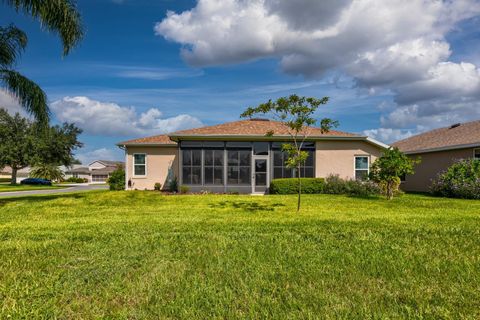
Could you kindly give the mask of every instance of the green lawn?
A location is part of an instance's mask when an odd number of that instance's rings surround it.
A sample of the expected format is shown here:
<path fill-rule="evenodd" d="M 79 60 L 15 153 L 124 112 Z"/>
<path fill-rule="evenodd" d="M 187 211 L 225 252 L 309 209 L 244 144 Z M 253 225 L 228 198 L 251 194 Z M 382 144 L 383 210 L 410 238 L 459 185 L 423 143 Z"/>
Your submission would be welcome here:
<path fill-rule="evenodd" d="M 15 185 L 12 185 L 8 183 L 0 183 L 0 192 L 9 192 L 24 191 L 37 190 L 54 189 L 58 189 L 63 188 L 65 187 L 56 186 L 52 186 L 32 185 L 23 185 L 19 184 Z"/>
<path fill-rule="evenodd" d="M 433 198 L 420 195 L 407 195 L 389 202 L 382 199 L 365 199 L 323 195 L 304 196 L 302 213 L 295 214 L 295 196 L 270 196 L 260 197 L 229 195 L 164 196 L 151 192 L 116 192 L 100 191 L 80 194 L 37 196 L 0 200 L 0 318 L 111 318 L 140 319 L 177 318 L 188 319 L 301 318 L 386 319 L 409 318 L 425 319 L 480 318 L 480 201 Z"/>

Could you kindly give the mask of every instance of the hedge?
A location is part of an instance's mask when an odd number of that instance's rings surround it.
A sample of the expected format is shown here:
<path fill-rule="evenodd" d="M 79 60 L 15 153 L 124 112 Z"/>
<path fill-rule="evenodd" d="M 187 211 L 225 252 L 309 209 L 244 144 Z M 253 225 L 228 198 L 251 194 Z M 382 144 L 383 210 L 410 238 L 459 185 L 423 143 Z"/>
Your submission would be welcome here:
<path fill-rule="evenodd" d="M 285 178 L 283 179 L 272 179 L 270 186 L 270 194 L 294 194 L 298 193 L 298 179 L 294 178 Z M 301 189 L 303 194 L 316 194 L 323 193 L 325 186 L 325 179 L 321 178 L 301 178 Z"/>

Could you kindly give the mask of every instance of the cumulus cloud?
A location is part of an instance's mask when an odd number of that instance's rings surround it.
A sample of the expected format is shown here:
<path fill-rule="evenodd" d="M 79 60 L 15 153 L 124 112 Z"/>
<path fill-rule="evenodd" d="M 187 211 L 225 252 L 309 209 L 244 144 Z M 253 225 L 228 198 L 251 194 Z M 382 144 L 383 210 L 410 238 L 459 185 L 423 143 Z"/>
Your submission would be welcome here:
<path fill-rule="evenodd" d="M 413 135 L 412 131 L 408 130 L 404 130 L 387 128 L 380 128 L 378 129 L 372 129 L 363 131 L 363 134 L 385 143 L 390 143 L 403 139 L 407 138 Z"/>
<path fill-rule="evenodd" d="M 0 108 L 6 109 L 10 114 L 19 113 L 23 115 L 24 116 L 26 116 L 26 112 L 24 110 L 18 102 L 18 100 L 13 96 L 4 90 L 0 88 Z"/>
<path fill-rule="evenodd" d="M 298 0 L 292 1 L 270 0 L 199 0 L 195 7 L 180 13 L 168 12 L 166 18 L 155 25 L 155 33 L 175 42 L 182 44 L 181 55 L 190 65 L 205 66 L 233 63 L 272 57 L 278 58 L 284 72 L 307 77 L 320 77 L 328 71 L 342 72 L 353 78 L 359 88 L 366 88 L 372 93 L 389 90 L 398 108 L 382 117 L 382 125 L 396 129 L 408 127 L 419 130 L 455 119 L 469 120 L 468 113 L 477 109 L 480 76 L 478 67 L 472 63 L 449 61 L 453 50 L 445 36 L 456 27 L 459 22 L 478 16 L 480 12 L 480 1 L 476 0 L 388 0 L 332 0 L 320 1 Z"/>
<path fill-rule="evenodd" d="M 51 104 L 51 107 L 56 116 L 60 121 L 73 122 L 87 133 L 97 135 L 123 136 L 148 135 L 152 135 L 171 132 L 183 129 L 202 126 L 201 120 L 187 114 L 181 114 L 177 116 L 168 118 L 163 118 L 162 112 L 156 108 L 152 108 L 139 114 L 134 107 L 129 107 L 121 106 L 115 103 L 98 101 L 82 96 L 76 97 L 66 97 Z"/>

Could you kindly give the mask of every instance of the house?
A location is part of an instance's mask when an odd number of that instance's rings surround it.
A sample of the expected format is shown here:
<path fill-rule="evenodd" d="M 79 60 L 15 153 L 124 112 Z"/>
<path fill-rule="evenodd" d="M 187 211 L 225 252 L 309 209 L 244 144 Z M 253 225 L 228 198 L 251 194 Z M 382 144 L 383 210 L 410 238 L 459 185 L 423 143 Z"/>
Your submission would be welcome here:
<path fill-rule="evenodd" d="M 89 183 L 105 183 L 108 178 L 112 172 L 116 170 L 119 166 L 124 168 L 124 163 L 119 161 L 95 160 L 87 166 L 75 165 L 63 169 L 65 175 L 65 179 L 72 177 L 85 179 Z"/>
<path fill-rule="evenodd" d="M 290 141 L 287 127 L 279 122 L 262 119 L 250 119 L 194 129 L 179 131 L 166 135 L 160 135 L 121 142 L 116 144 L 125 150 L 127 189 L 153 189 L 156 182 L 161 183 L 163 189 L 168 189 L 170 180 L 177 178 L 179 184 L 188 186 L 192 192 L 207 190 L 214 192 L 267 193 L 271 179 L 295 177 L 297 173 L 295 169 L 290 169 L 285 166 L 285 155 L 281 149 L 281 144 Z M 301 177 L 325 177 L 331 174 L 337 174 L 346 179 L 363 179 L 368 176 L 370 164 L 389 146 L 368 137 L 334 130 L 323 134 L 320 128 L 310 127 L 307 131 L 308 138 L 303 147 L 310 155 L 301 170 Z"/>
<path fill-rule="evenodd" d="M 29 167 L 24 167 L 26 168 L 18 169 L 17 174 L 16 183 L 20 183 L 23 180 L 29 177 L 30 172 L 31 168 Z M 5 179 L 11 179 L 12 175 L 12 171 L 11 167 L 7 166 L 0 170 L 0 179 L 4 180 Z"/>
<path fill-rule="evenodd" d="M 413 157 L 421 157 L 421 163 L 415 167 L 415 174 L 411 175 L 407 175 L 402 183 L 402 189 L 406 191 L 418 191 L 423 192 L 428 191 L 432 182 L 441 172 L 445 170 L 455 162 L 461 159 L 473 158 L 480 159 L 480 121 L 474 121 L 465 123 L 458 123 L 451 126 L 433 130 L 398 141 L 393 144 L 406 154 Z"/>

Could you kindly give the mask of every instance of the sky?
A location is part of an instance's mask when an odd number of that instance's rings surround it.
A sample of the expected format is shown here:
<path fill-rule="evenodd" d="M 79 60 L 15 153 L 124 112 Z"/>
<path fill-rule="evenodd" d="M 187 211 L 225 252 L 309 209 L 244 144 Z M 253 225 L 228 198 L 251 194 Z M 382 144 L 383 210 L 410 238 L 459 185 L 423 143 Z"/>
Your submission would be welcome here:
<path fill-rule="evenodd" d="M 330 99 L 329 104 L 319 107 L 316 118 L 330 117 L 340 122 L 339 130 L 368 135 L 383 142 L 389 143 L 424 131 L 458 122 L 480 119 L 480 0 L 326 0 L 320 1 L 306 0 L 85 0 L 77 2 L 86 31 L 83 41 L 67 57 L 62 57 L 61 43 L 56 35 L 42 30 L 39 23 L 0 4 L 0 25 L 13 23 L 25 31 L 29 37 L 28 46 L 17 66 L 18 70 L 42 86 L 48 96 L 53 123 L 73 122 L 84 131 L 79 139 L 85 144 L 75 155 L 85 164 L 96 159 L 122 160 L 124 152 L 114 145 L 123 140 L 171 132 L 177 130 L 238 120 L 243 110 L 269 100 L 292 94 Z M 13 113 L 21 110 L 14 98 L 0 90 L 0 105 Z"/>

